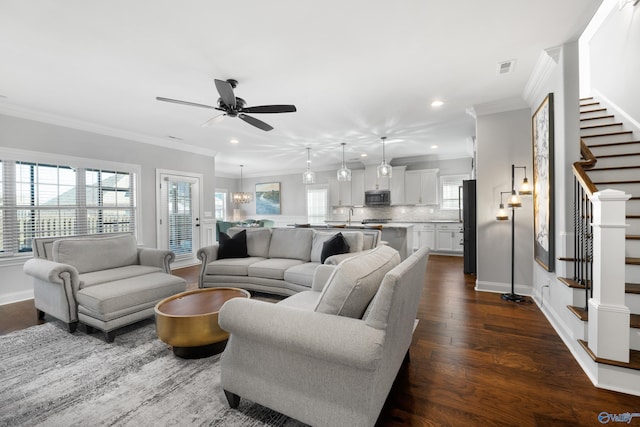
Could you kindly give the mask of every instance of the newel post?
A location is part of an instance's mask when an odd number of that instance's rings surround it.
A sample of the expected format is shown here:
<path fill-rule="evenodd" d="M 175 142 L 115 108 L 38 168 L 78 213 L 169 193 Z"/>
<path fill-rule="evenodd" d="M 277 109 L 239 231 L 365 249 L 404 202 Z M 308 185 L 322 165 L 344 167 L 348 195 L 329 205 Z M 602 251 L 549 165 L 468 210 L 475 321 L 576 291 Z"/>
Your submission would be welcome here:
<path fill-rule="evenodd" d="M 629 362 L 630 346 L 629 330 L 630 326 L 630 310 L 625 304 L 625 228 L 625 205 L 630 196 L 620 191 L 608 189 L 595 193 L 590 197 L 593 207 L 592 229 L 593 233 L 593 295 L 588 302 L 589 315 L 588 326 L 588 346 L 597 357 L 623 362 Z"/>

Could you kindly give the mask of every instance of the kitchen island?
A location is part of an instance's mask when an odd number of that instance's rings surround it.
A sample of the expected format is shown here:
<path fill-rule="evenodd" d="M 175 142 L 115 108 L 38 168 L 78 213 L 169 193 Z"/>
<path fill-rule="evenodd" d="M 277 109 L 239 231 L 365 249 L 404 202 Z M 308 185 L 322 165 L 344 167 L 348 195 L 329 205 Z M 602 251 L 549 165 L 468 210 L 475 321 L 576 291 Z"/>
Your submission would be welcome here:
<path fill-rule="evenodd" d="M 365 224 L 353 222 L 351 224 L 337 221 L 327 221 L 326 226 L 318 225 L 312 225 L 313 228 L 321 229 L 334 227 L 348 229 L 360 229 L 375 228 L 381 230 L 381 240 L 398 251 L 402 260 L 406 259 L 413 251 L 413 224 L 409 223 L 369 223 Z"/>

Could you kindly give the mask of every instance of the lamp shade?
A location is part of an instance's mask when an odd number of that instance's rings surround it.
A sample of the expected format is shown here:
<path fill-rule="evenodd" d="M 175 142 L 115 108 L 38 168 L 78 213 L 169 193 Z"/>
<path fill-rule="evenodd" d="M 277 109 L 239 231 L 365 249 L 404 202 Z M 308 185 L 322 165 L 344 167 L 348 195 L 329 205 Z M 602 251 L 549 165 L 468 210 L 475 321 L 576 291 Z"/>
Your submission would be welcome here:
<path fill-rule="evenodd" d="M 496 220 L 502 221 L 504 220 L 508 220 L 509 218 L 509 216 L 507 212 L 504 207 L 504 204 L 501 203 L 499 206 L 499 210 L 497 214 L 496 215 Z"/>

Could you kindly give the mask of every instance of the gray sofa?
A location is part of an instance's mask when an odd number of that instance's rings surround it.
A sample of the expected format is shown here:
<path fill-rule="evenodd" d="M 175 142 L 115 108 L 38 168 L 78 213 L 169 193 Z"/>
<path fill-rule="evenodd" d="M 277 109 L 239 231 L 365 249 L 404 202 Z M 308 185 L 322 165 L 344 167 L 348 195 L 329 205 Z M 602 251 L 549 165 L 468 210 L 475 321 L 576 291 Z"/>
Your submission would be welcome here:
<path fill-rule="evenodd" d="M 330 229 L 316 230 L 309 228 L 247 228 L 233 227 L 228 230 L 228 235 L 233 236 L 246 229 L 248 257 L 218 259 L 219 243 L 199 249 L 197 256 L 202 261 L 198 287 L 236 287 L 255 291 L 288 296 L 298 292 L 310 289 L 315 269 L 321 264 L 321 253 L 324 242 L 340 231 L 349 245 L 350 253 L 331 256 L 325 260 L 325 264 L 335 264 L 360 252 L 374 248 L 380 244 L 380 230 L 358 230 Z"/>
<path fill-rule="evenodd" d="M 250 299 L 234 299 L 225 303 L 219 314 L 219 325 L 231 334 L 221 359 L 221 384 L 231 408 L 236 407 L 242 397 L 268 407 L 312 426 L 374 426 L 403 360 L 407 360 L 428 258 L 428 248 L 420 249 L 402 263 L 396 250 L 387 246 L 380 246 L 370 251 L 345 260 L 337 266 L 321 265 L 315 272 L 312 289 L 289 297 L 276 304 Z"/>
<path fill-rule="evenodd" d="M 175 256 L 171 251 L 137 247 L 136 238 L 130 234 L 101 234 L 87 236 L 44 238 L 33 239 L 33 258 L 25 263 L 23 269 L 25 273 L 33 277 L 34 299 L 39 318 L 43 318 L 46 313 L 67 323 L 70 332 L 75 332 L 78 322 L 84 323 L 90 333 L 95 327 L 105 332 L 106 342 L 113 342 L 116 329 L 153 316 L 155 304 L 165 298 L 185 290 L 187 285 L 184 279 L 171 275 L 169 265 Z"/>

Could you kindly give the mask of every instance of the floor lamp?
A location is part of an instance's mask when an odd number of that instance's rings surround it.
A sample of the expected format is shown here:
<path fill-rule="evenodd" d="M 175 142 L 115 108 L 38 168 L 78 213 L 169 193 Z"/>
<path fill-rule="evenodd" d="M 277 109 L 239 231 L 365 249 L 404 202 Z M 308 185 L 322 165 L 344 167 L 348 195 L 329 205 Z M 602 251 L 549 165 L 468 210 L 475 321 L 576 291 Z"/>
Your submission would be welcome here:
<path fill-rule="evenodd" d="M 526 297 L 519 295 L 515 293 L 515 210 L 523 205 L 519 195 L 532 195 L 532 188 L 527 179 L 525 166 L 516 166 L 512 164 L 511 172 L 512 184 L 510 192 L 500 192 L 501 201 L 499 210 L 496 219 L 500 221 L 508 220 L 509 217 L 505 210 L 502 198 L 504 194 L 510 194 L 507 204 L 511 209 L 511 292 L 503 294 L 501 299 L 512 302 L 522 302 L 527 301 Z M 516 192 L 515 185 L 515 169 L 524 169 L 524 178 L 518 192 Z"/>

